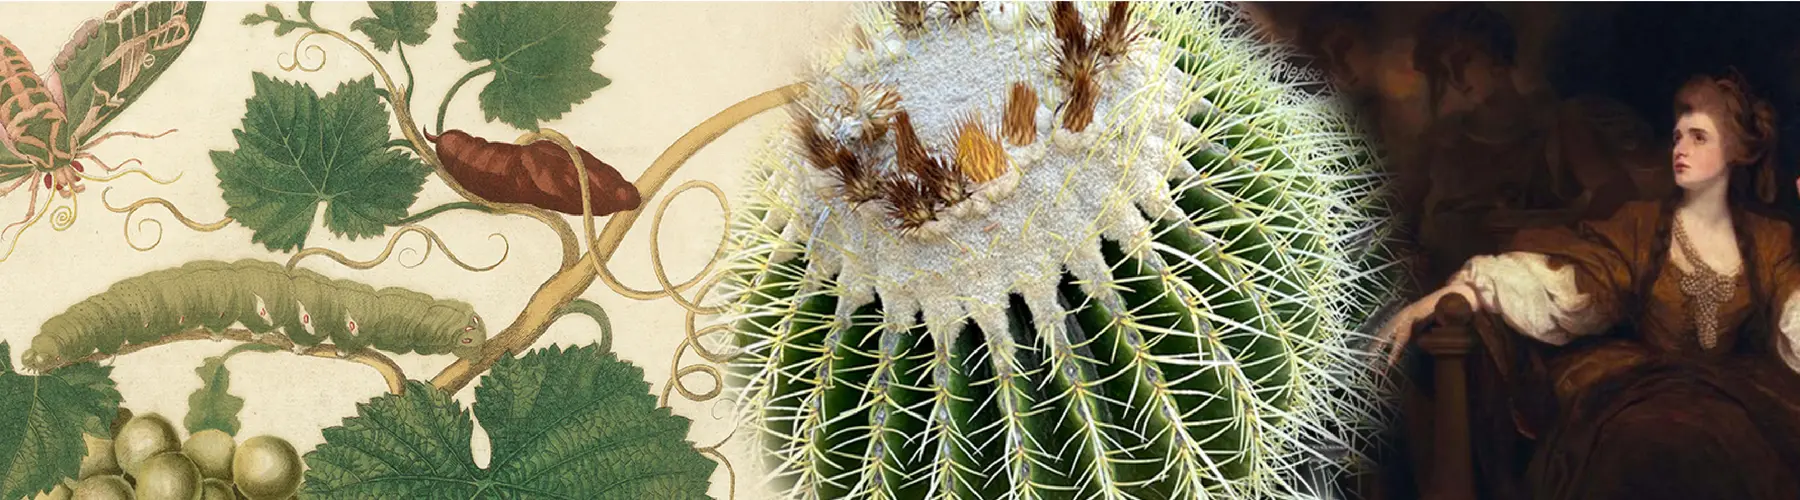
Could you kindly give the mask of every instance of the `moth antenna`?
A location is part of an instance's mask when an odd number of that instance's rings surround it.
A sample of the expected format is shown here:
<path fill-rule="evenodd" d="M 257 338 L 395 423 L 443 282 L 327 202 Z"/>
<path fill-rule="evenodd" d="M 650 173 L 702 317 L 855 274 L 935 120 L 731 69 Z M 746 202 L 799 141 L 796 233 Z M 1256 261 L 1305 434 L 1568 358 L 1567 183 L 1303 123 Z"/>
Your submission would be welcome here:
<path fill-rule="evenodd" d="M 163 132 L 155 134 L 149 134 L 138 132 L 127 131 L 109 132 L 93 139 L 79 146 L 79 150 L 87 150 L 109 139 L 116 137 L 131 137 L 145 139 L 156 139 L 177 132 L 179 129 L 170 129 Z"/>
<path fill-rule="evenodd" d="M 84 152 L 78 154 L 75 158 L 79 160 L 88 160 L 100 166 L 102 172 L 113 172 L 119 169 L 135 163 L 141 165 L 142 161 L 138 158 L 130 158 L 115 165 L 110 165 L 101 159 L 91 153 Z M 78 168 L 76 170 L 85 172 L 84 169 Z"/>
<path fill-rule="evenodd" d="M 1003 118 L 1002 132 L 1009 143 L 1020 146 L 1034 144 L 1036 137 L 1036 113 L 1040 103 L 1034 89 L 1026 82 L 1015 82 L 1011 87 Z"/>
<path fill-rule="evenodd" d="M 912 34 L 923 30 L 925 21 L 926 7 L 925 2 L 913 1 L 896 1 L 891 3 L 896 24 L 901 27 L 904 32 Z"/>

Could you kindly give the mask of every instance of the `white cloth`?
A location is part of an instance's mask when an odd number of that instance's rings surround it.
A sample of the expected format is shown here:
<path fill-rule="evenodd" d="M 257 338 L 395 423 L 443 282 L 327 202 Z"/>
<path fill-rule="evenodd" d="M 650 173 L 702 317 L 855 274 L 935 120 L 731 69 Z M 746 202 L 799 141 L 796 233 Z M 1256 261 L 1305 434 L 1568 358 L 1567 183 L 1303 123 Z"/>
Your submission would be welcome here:
<path fill-rule="evenodd" d="M 1476 299 L 1481 310 L 1498 314 L 1514 329 L 1520 333 L 1553 345 L 1563 345 L 1578 336 L 1596 333 L 1608 326 L 1605 311 L 1593 310 L 1591 297 L 1578 291 L 1575 278 L 1576 268 L 1570 265 L 1553 271 L 1546 255 L 1526 252 L 1511 252 L 1503 254 L 1473 257 L 1453 279 L 1467 285 L 1475 291 Z"/>
<path fill-rule="evenodd" d="M 1593 310 L 1591 296 L 1579 292 L 1575 280 L 1576 266 L 1565 266 L 1558 270 L 1551 271 L 1547 255 L 1526 252 L 1512 252 L 1493 256 L 1478 256 L 1470 260 L 1452 280 L 1470 286 L 1474 291 L 1481 310 L 1500 315 L 1512 328 L 1522 334 L 1553 345 L 1564 345 L 1576 337 L 1597 333 L 1609 325 L 1605 311 Z M 1777 327 L 1779 334 L 1775 340 L 1777 353 L 1790 369 L 1800 372 L 1800 293 L 1790 293 L 1782 302 Z"/>

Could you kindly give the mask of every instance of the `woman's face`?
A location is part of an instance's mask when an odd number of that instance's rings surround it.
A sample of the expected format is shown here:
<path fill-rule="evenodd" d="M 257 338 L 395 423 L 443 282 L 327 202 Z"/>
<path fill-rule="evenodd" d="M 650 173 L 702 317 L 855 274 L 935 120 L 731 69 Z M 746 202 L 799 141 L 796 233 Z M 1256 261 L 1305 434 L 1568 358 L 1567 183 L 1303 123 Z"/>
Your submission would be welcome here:
<path fill-rule="evenodd" d="M 1673 161 L 1675 183 L 1685 190 L 1695 190 L 1711 186 L 1726 179 L 1727 165 L 1724 138 L 1710 115 L 1702 112 L 1690 112 L 1681 116 L 1678 120 L 1674 134 Z"/>

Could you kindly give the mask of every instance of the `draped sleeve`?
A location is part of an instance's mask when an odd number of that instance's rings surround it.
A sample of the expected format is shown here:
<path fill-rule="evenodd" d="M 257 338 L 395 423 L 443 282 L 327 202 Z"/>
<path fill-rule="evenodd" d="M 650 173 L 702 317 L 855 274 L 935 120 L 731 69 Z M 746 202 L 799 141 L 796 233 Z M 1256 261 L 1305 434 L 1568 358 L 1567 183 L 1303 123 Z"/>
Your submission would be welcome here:
<path fill-rule="evenodd" d="M 1623 305 L 1631 302 L 1655 237 L 1655 219 L 1660 213 L 1656 203 L 1635 202 L 1626 204 L 1606 219 L 1580 222 L 1575 225 L 1525 229 L 1517 233 L 1504 254 L 1473 257 L 1452 280 L 1470 286 L 1481 309 L 1498 314 L 1517 332 L 1552 345 L 1563 345 L 1577 337 L 1602 332 L 1623 317 Z"/>
<path fill-rule="evenodd" d="M 1789 368 L 1800 373 L 1800 297 L 1796 297 L 1796 292 L 1800 292 L 1800 264 L 1793 240 L 1793 230 L 1789 224 L 1775 219 L 1761 219 L 1758 230 L 1759 263 L 1766 271 L 1765 283 L 1769 283 L 1770 296 L 1777 309 L 1776 313 L 1778 334 L 1772 339 L 1774 351 Z"/>

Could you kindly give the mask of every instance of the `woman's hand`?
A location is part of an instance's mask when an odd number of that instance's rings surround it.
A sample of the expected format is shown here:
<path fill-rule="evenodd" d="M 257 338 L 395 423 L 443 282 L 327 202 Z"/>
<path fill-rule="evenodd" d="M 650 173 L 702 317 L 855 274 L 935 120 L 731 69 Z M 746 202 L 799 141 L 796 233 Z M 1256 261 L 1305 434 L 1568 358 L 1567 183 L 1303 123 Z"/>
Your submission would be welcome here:
<path fill-rule="evenodd" d="M 1445 296 L 1453 293 L 1462 295 L 1469 303 L 1472 311 L 1479 311 L 1479 304 L 1475 299 L 1474 290 L 1462 282 L 1454 282 L 1407 306 L 1391 318 L 1378 333 L 1378 338 L 1387 343 L 1389 351 L 1388 361 L 1386 367 L 1390 368 L 1396 364 L 1409 341 L 1416 324 L 1419 320 L 1429 317 L 1435 310 L 1437 303 Z"/>

